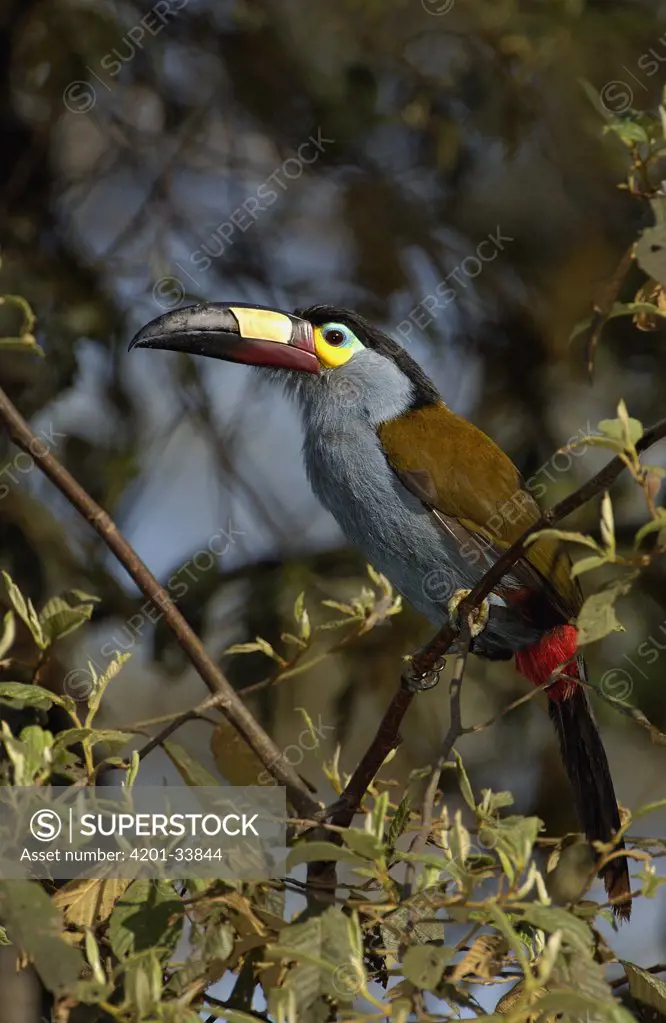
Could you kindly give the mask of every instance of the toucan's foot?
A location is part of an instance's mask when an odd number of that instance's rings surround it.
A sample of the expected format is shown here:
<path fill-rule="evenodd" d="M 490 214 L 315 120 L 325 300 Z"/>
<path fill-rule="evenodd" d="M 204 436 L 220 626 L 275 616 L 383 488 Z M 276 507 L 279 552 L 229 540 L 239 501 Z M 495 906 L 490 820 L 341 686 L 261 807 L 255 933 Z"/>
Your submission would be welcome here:
<path fill-rule="evenodd" d="M 470 631 L 471 637 L 474 638 L 480 634 L 485 628 L 489 619 L 490 607 L 488 600 L 484 599 L 481 605 L 473 610 L 471 614 L 472 621 Z M 448 609 L 450 617 L 454 622 L 458 621 L 459 615 L 458 609 L 461 602 L 467 598 L 472 591 L 469 589 L 457 589 L 448 602 Z"/>
<path fill-rule="evenodd" d="M 403 672 L 401 679 L 402 685 L 410 692 L 417 692 L 426 691 L 434 687 L 438 684 L 441 673 L 445 669 L 446 662 L 444 658 L 440 658 L 436 665 L 430 670 L 424 673 L 418 674 L 415 670 L 411 660 Z"/>

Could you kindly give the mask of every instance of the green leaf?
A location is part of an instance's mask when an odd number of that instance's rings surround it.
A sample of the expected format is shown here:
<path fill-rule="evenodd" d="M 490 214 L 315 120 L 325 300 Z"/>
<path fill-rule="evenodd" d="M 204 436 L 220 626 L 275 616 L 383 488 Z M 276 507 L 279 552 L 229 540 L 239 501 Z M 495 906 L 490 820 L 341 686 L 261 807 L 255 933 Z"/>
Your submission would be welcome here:
<path fill-rule="evenodd" d="M 132 1006 L 137 1012 L 137 1018 L 143 1018 L 154 1013 L 158 1005 L 162 992 L 162 967 L 160 961 L 154 953 L 149 953 L 137 961 L 128 963 L 123 978 L 125 993 Z"/>
<path fill-rule="evenodd" d="M 470 782 L 464 767 L 462 759 L 455 749 L 453 755 L 455 763 L 455 768 L 459 786 L 463 797 L 468 806 L 473 810 L 477 807 Z"/>
<path fill-rule="evenodd" d="M 612 451 L 617 454 L 624 452 L 625 446 L 622 440 L 615 439 L 605 435 L 594 434 L 588 435 L 581 438 L 577 445 L 585 448 L 592 447 L 601 447 Z"/>
<path fill-rule="evenodd" d="M 584 645 L 601 639 L 613 632 L 623 631 L 623 627 L 616 617 L 614 603 L 626 590 L 626 586 L 619 584 L 614 585 L 588 597 L 585 601 L 579 613 L 576 625 L 578 630 L 578 646 Z"/>
<path fill-rule="evenodd" d="M 455 872 L 456 864 L 453 860 L 451 853 L 444 850 L 439 850 L 431 852 L 426 848 L 425 852 L 416 854 L 407 851 L 395 850 L 395 858 L 401 861 L 411 863 L 420 864 L 438 871 L 445 872 L 459 878 L 464 875 L 459 871 Z"/>
<path fill-rule="evenodd" d="M 591 548 L 601 554 L 602 553 L 598 545 L 592 537 L 576 532 L 570 532 L 563 530 L 552 528 L 548 528 L 538 531 L 530 536 L 526 542 L 525 546 L 529 546 L 538 540 L 543 539 L 552 539 L 581 544 Z"/>
<path fill-rule="evenodd" d="M 199 786 L 216 787 L 220 784 L 219 780 L 212 776 L 204 767 L 191 757 L 183 747 L 176 743 L 170 742 L 164 742 L 163 747 L 186 784 L 190 786 Z"/>
<path fill-rule="evenodd" d="M 624 960 L 620 960 L 625 970 L 631 995 L 637 1002 L 654 1010 L 657 1015 L 650 1013 L 649 1018 L 656 1023 L 656 1017 L 660 1020 L 666 1020 L 666 983 L 654 975 L 639 967 Z"/>
<path fill-rule="evenodd" d="M 658 876 L 653 865 L 647 863 L 643 870 L 635 876 L 641 880 L 641 890 L 644 897 L 649 898 L 653 898 L 662 886 L 666 884 L 666 879 Z"/>
<path fill-rule="evenodd" d="M 39 620 L 45 636 L 50 643 L 67 635 L 79 628 L 82 624 L 90 619 L 94 607 L 92 603 L 81 604 L 77 606 L 70 606 L 60 595 L 50 599 L 39 614 Z"/>
<path fill-rule="evenodd" d="M 420 990 L 434 991 L 438 986 L 445 968 L 455 955 L 455 949 L 451 948 L 420 945 L 422 946 L 411 946 L 405 954 L 402 965 L 404 976 Z"/>
<path fill-rule="evenodd" d="M 649 142 L 649 137 L 645 129 L 639 124 L 629 119 L 618 119 L 612 123 L 604 126 L 603 133 L 614 132 L 624 144 L 631 148 L 636 144 L 645 144 Z"/>
<path fill-rule="evenodd" d="M 5 657 L 14 643 L 16 631 L 15 624 L 15 617 L 13 611 L 9 610 L 5 614 L 3 620 L 3 632 L 0 641 L 0 659 Z"/>
<path fill-rule="evenodd" d="M 54 743 L 54 747 L 70 747 L 79 742 L 90 747 L 103 743 L 110 747 L 109 756 L 119 753 L 131 740 L 135 738 L 134 734 L 112 729 L 73 728 L 59 733 Z"/>
<path fill-rule="evenodd" d="M 602 497 L 601 508 L 601 516 L 600 529 L 602 540 L 610 557 L 614 557 L 616 549 L 614 519 L 612 504 L 610 494 L 606 491 Z"/>
<path fill-rule="evenodd" d="M 93 682 L 92 690 L 88 698 L 88 710 L 85 721 L 86 727 L 90 726 L 98 710 L 109 683 L 118 675 L 124 665 L 133 655 L 129 652 L 121 653 L 116 650 L 113 659 L 108 663 L 104 673 L 98 678 L 95 667 L 89 660 L 88 664 L 91 678 Z"/>
<path fill-rule="evenodd" d="M 514 798 L 511 792 L 507 791 L 494 792 L 490 789 L 482 789 L 482 801 L 478 808 L 480 813 L 485 817 L 491 816 L 495 814 L 500 810 L 513 805 Z"/>
<path fill-rule="evenodd" d="M 16 708 L 31 707 L 47 710 L 54 704 L 64 706 L 63 700 L 56 694 L 40 686 L 26 683 L 2 682 L 0 686 L 0 701 Z"/>
<path fill-rule="evenodd" d="M 326 606 L 339 611 L 349 617 L 355 618 L 359 617 L 359 613 L 357 609 L 348 604 L 346 604 L 330 599 L 326 599 L 321 601 L 322 606 Z"/>
<path fill-rule="evenodd" d="M 3 740 L 8 757 L 14 768 L 14 786 L 40 784 L 56 770 L 66 773 L 79 762 L 75 759 L 73 765 L 68 754 L 64 755 L 53 749 L 53 734 L 35 725 L 28 726 L 22 730 L 19 739 L 11 735 L 8 729 L 3 724 Z"/>
<path fill-rule="evenodd" d="M 101 598 L 95 595 L 92 595 L 77 588 L 70 588 L 61 594 L 65 600 L 67 600 L 69 605 L 73 606 L 76 601 L 80 604 L 97 603 L 101 603 Z"/>
<path fill-rule="evenodd" d="M 306 748 L 309 750 L 318 750 L 321 745 L 320 738 L 317 732 L 314 724 L 306 708 L 301 706 L 293 708 L 301 714 L 301 715 L 308 732 L 308 736 L 312 743 Z M 305 740 L 300 738 L 301 745 L 304 745 Z"/>
<path fill-rule="evenodd" d="M 363 858 L 350 850 L 325 841 L 319 841 L 309 842 L 303 841 L 294 846 L 290 851 L 287 857 L 286 866 L 288 871 L 300 863 L 306 863 L 318 861 L 330 861 L 354 863 L 358 865 L 365 865 Z"/>
<path fill-rule="evenodd" d="M 300 635 L 303 640 L 309 640 L 311 633 L 311 628 L 309 616 L 307 610 L 304 605 L 304 599 L 305 595 L 302 591 L 297 597 L 294 608 L 294 617 L 300 629 Z"/>
<path fill-rule="evenodd" d="M 398 839 L 402 834 L 409 820 L 411 800 L 408 792 L 401 801 L 395 813 L 392 817 L 390 822 L 388 836 L 388 846 L 389 852 L 393 850 Z"/>
<path fill-rule="evenodd" d="M 262 651 L 262 646 L 257 642 L 249 642 L 245 643 L 235 644 L 225 649 L 224 654 L 242 654 L 260 652 Z"/>
<path fill-rule="evenodd" d="M 2 572 L 10 600 L 16 612 L 29 630 L 37 646 L 41 649 L 46 649 L 49 643 L 44 634 L 36 611 L 30 600 L 24 597 L 19 588 L 13 581 L 7 571 Z"/>
<path fill-rule="evenodd" d="M 284 659 L 275 651 L 273 647 L 268 641 L 258 635 L 256 638 L 256 642 L 260 651 L 264 653 L 266 656 L 275 661 L 282 666 L 284 666 Z"/>
<path fill-rule="evenodd" d="M 589 1021 L 589 1023 L 599 1023 L 603 1020 L 609 1023 L 637 1023 L 632 1014 L 609 996 L 605 1001 L 580 991 L 552 988 L 535 1002 L 533 1008 L 534 1015 L 540 1020 L 552 1019 L 561 1017 L 568 1020 Z"/>
<path fill-rule="evenodd" d="M 663 286 L 666 286 L 666 201 L 662 195 L 649 199 L 655 221 L 654 225 L 646 227 L 636 245 L 635 252 L 637 262 L 649 277 L 658 282 Z"/>
<path fill-rule="evenodd" d="M 342 834 L 343 841 L 354 853 L 368 860 L 378 860 L 385 856 L 385 848 L 383 842 L 373 834 L 364 830 L 355 828 L 348 828 Z"/>
<path fill-rule="evenodd" d="M 576 953 L 586 955 L 591 954 L 594 944 L 594 937 L 588 925 L 573 914 L 559 907 L 543 906 L 535 903 L 522 911 L 522 919 L 543 931 L 549 934 L 561 929 L 563 936 L 563 949 Z"/>
<path fill-rule="evenodd" d="M 106 982 L 106 977 L 103 970 L 98 945 L 91 929 L 87 927 L 85 935 L 85 947 L 87 960 L 92 969 L 94 978 L 99 984 L 104 985 Z"/>
<path fill-rule="evenodd" d="M 464 870 L 464 866 L 469 854 L 471 846 L 471 840 L 469 831 L 462 823 L 462 814 L 460 810 L 456 810 L 454 817 L 454 822 L 447 834 L 447 838 L 450 856 L 453 862 L 461 873 L 460 874 L 461 878 Z"/>
<path fill-rule="evenodd" d="M 307 1011 L 322 996 L 338 1001 L 350 1003 L 367 982 L 362 966 L 362 949 L 357 948 L 356 929 L 340 907 L 329 907 L 322 914 L 309 918 L 302 923 L 291 924 L 280 931 L 279 945 L 267 946 L 264 952 L 265 958 L 296 960 L 296 966 L 291 967 L 282 988 L 293 992 L 298 1019 L 308 1019 Z"/>
<path fill-rule="evenodd" d="M 381 794 L 376 797 L 370 819 L 372 827 L 372 833 L 376 836 L 379 841 L 383 841 L 384 835 L 385 822 L 387 816 L 389 799 L 388 790 L 384 790 Z"/>
<path fill-rule="evenodd" d="M 543 824 L 539 818 L 529 817 L 511 816 L 497 821 L 490 825 L 484 825 L 483 832 L 492 837 L 492 841 L 485 841 L 484 844 L 495 850 L 498 854 L 503 854 L 501 860 L 511 884 L 513 884 L 517 873 L 521 873 L 528 866 L 532 853 L 533 845 Z"/>
<path fill-rule="evenodd" d="M 182 932 L 184 911 L 171 883 L 162 880 L 138 879 L 130 885 L 116 904 L 109 920 L 108 935 L 112 950 L 120 960 L 144 951 L 158 948 L 163 959 L 174 950 Z"/>
<path fill-rule="evenodd" d="M 608 563 L 608 557 L 599 555 L 593 555 L 576 561 L 572 566 L 570 574 L 573 579 L 581 574 L 598 568 Z"/>
<path fill-rule="evenodd" d="M 22 729 L 19 736 L 19 740 L 23 746 L 24 752 L 23 774 L 25 779 L 30 781 L 36 778 L 38 774 L 49 771 L 51 764 L 51 749 L 54 741 L 52 733 L 35 725 L 31 725 Z"/>
<path fill-rule="evenodd" d="M 637 549 L 644 537 L 655 531 L 659 532 L 666 527 L 666 511 L 662 508 L 656 508 L 657 517 L 651 520 L 645 524 L 637 531 L 634 542 L 634 548 Z"/>
<path fill-rule="evenodd" d="M 634 445 L 643 435 L 644 431 L 642 423 L 635 419 L 630 418 L 628 412 L 624 399 L 620 399 L 617 408 L 618 417 L 622 424 L 623 430 L 623 440 L 629 445 Z"/>
<path fill-rule="evenodd" d="M 29 880 L 0 881 L 0 913 L 11 941 L 26 953 L 32 961 L 45 987 L 54 994 L 62 995 L 73 990 L 84 963 L 80 952 L 62 939 L 62 917 L 40 885 Z"/>
<path fill-rule="evenodd" d="M 606 419 L 598 422 L 598 429 L 605 435 L 619 442 L 623 442 L 623 430 L 621 421 L 618 419 Z"/>
<path fill-rule="evenodd" d="M 633 445 L 643 436 L 644 430 L 642 423 L 638 420 L 628 417 L 625 419 L 620 418 L 613 420 L 602 420 L 598 425 L 599 430 L 608 437 L 621 442 L 623 447 L 626 439 Z"/>
<path fill-rule="evenodd" d="M 347 618 L 340 618 L 338 619 L 332 619 L 328 621 L 318 623 L 317 628 L 318 632 L 329 630 L 327 631 L 339 630 L 346 627 L 350 624 L 351 619 Z M 354 612 L 355 620 L 359 616 Z"/>

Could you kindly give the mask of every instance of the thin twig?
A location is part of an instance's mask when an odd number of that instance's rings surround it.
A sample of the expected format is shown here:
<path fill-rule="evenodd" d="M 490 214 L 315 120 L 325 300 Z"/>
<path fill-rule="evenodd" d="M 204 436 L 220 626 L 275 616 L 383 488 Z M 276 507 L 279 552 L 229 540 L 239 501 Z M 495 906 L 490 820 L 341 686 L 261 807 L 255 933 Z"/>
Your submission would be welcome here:
<path fill-rule="evenodd" d="M 139 759 L 142 760 L 157 747 L 163 744 L 166 739 L 185 723 L 191 720 L 200 719 L 205 712 L 221 705 L 224 694 L 215 694 L 208 697 L 193 708 L 180 713 L 155 736 L 139 750 Z"/>
<path fill-rule="evenodd" d="M 624 253 L 610 280 L 605 286 L 601 295 L 598 300 L 594 302 L 593 314 L 589 328 L 588 338 L 585 347 L 585 353 L 590 384 L 593 380 L 595 351 L 603 329 L 607 322 L 621 288 L 633 264 L 635 248 L 635 243 L 632 242 Z"/>
<path fill-rule="evenodd" d="M 457 658 L 449 688 L 450 704 L 450 720 L 449 727 L 443 740 L 437 760 L 432 770 L 423 800 L 421 815 L 421 826 L 410 846 L 410 852 L 417 855 L 423 851 L 432 827 L 435 800 L 442 771 L 456 741 L 464 732 L 461 713 L 461 694 L 463 678 L 471 643 L 471 614 L 461 626 L 460 636 L 461 650 Z M 416 863 L 408 863 L 406 882 L 407 895 L 411 894 L 416 868 Z"/>
<path fill-rule="evenodd" d="M 136 553 L 107 513 L 89 495 L 36 436 L 0 387 L 0 418 L 5 424 L 12 440 L 33 458 L 42 471 L 95 530 L 147 598 L 154 601 L 163 611 L 165 620 L 205 684 L 217 699 L 219 708 L 259 758 L 271 775 L 286 787 L 289 800 L 302 816 L 313 817 L 320 809 L 303 782 L 270 737 L 256 721 L 174 604 L 167 593 Z"/>

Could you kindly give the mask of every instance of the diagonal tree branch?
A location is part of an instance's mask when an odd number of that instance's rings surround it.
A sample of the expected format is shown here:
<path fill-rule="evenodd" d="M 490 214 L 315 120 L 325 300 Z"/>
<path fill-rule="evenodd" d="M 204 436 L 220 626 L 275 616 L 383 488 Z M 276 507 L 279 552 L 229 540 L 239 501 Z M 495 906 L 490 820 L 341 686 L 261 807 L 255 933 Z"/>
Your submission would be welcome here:
<path fill-rule="evenodd" d="M 96 531 L 147 598 L 157 602 L 164 614 L 165 620 L 207 687 L 216 698 L 216 704 L 256 754 L 273 777 L 286 787 L 289 800 L 302 817 L 314 817 L 320 809 L 319 804 L 314 801 L 303 782 L 267 733 L 259 725 L 174 604 L 169 596 L 131 546 L 107 513 L 88 494 L 35 435 L 3 390 L 0 387 L 0 421 L 4 422 L 12 440 L 33 458 L 42 471 Z"/>

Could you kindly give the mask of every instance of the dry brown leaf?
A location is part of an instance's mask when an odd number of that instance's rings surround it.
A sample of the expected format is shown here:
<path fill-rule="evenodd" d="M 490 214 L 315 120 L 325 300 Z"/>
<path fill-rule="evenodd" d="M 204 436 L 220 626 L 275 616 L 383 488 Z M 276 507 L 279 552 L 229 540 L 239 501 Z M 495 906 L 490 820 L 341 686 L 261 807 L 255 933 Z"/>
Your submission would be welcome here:
<path fill-rule="evenodd" d="M 503 1015 L 509 1014 L 514 1006 L 520 999 L 524 992 L 524 980 L 519 980 L 514 986 L 499 999 L 495 1009 L 495 1013 Z M 557 1023 L 558 1015 L 554 1014 L 543 1016 L 539 1011 L 537 1002 L 533 1012 L 528 1013 L 524 1019 L 524 1023 Z M 531 997 L 531 1003 L 546 993 L 546 989 L 540 987 L 535 990 Z"/>
<path fill-rule="evenodd" d="M 519 1000 L 522 996 L 524 991 L 524 980 L 519 980 L 516 984 L 507 991 L 499 1000 L 494 1011 L 499 1014 L 508 1014 L 513 1007 Z"/>
<path fill-rule="evenodd" d="M 226 962 L 226 969 L 232 971 L 236 970 L 242 959 L 249 953 L 266 945 L 267 938 L 256 934 L 254 935 L 249 935 L 236 941 L 232 954 Z"/>
<path fill-rule="evenodd" d="M 503 961 L 508 951 L 506 939 L 499 935 L 482 934 L 475 939 L 467 952 L 463 957 L 451 970 L 446 979 L 452 982 L 456 982 L 471 976 L 489 981 L 501 971 Z"/>
<path fill-rule="evenodd" d="M 659 310 L 666 311 L 666 296 L 660 283 L 649 279 L 639 290 L 635 298 L 635 302 L 642 302 L 655 305 Z M 645 310 L 634 314 L 633 322 L 638 329 L 650 332 L 659 329 L 663 323 L 663 319 L 657 315 L 652 315 Z"/>
<path fill-rule="evenodd" d="M 110 916 L 115 904 L 130 884 L 131 880 L 114 878 L 100 879 L 83 878 L 70 881 L 55 893 L 51 900 L 55 906 L 63 912 L 65 923 L 77 927 L 91 927 L 96 923 L 105 920 Z"/>
<path fill-rule="evenodd" d="M 231 785 L 246 786 L 272 783 L 272 779 L 260 760 L 231 724 L 225 721 L 220 723 L 213 731 L 210 745 L 218 770 Z"/>

